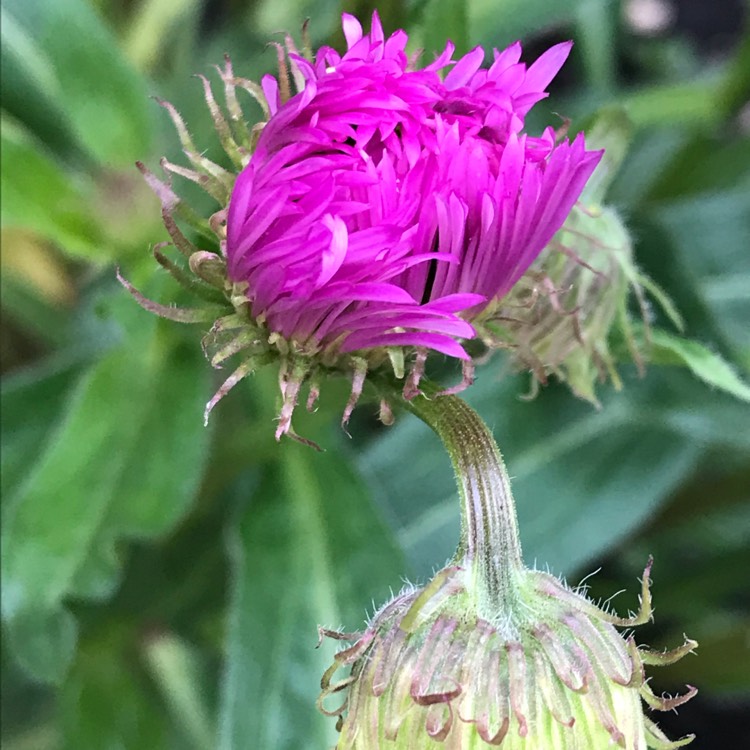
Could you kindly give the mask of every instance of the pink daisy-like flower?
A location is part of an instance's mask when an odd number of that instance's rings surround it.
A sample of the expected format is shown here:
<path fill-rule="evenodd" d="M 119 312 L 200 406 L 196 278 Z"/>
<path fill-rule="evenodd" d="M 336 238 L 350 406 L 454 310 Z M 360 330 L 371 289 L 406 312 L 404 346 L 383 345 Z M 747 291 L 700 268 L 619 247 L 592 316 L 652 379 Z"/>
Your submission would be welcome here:
<path fill-rule="evenodd" d="M 271 112 L 249 163 L 236 180 L 229 206 L 226 249 L 229 279 L 244 286 L 253 318 L 306 352 L 366 353 L 376 347 L 407 346 L 436 351 L 465 360 L 469 358 L 460 342 L 476 335 L 470 320 L 509 291 L 564 222 L 602 153 L 586 151 L 583 136 L 556 144 L 551 127 L 538 138 L 523 134 L 524 118 L 568 57 L 570 42 L 554 46 L 529 67 L 520 62 L 520 43 L 497 53 L 489 69 L 481 68 L 485 55 L 479 46 L 454 63 L 452 43 L 431 65 L 415 70 L 406 54 L 407 34 L 399 30 L 386 39 L 376 13 L 368 36 L 354 17 L 344 14 L 343 23 L 348 49 L 343 56 L 324 46 L 312 63 L 293 53 L 290 58 L 299 93 L 282 102 L 277 81 L 269 75 L 261 82 Z"/>
<path fill-rule="evenodd" d="M 318 395 L 318 374 L 337 371 L 352 374 L 352 393 L 343 415 L 346 423 L 362 390 L 367 373 L 389 364 L 399 379 L 411 368 L 402 390 L 407 399 L 415 395 L 430 350 L 462 360 L 465 378 L 452 392 L 472 382 L 472 364 L 463 343 L 480 333 L 487 338 L 487 322 L 502 309 L 501 302 L 563 224 L 602 154 L 586 150 L 583 136 L 560 141 L 550 127 L 538 138 L 524 133 L 524 118 L 568 57 L 571 43 L 555 45 L 529 67 L 522 63 L 519 42 L 498 53 L 486 69 L 484 51 L 479 46 L 455 62 L 452 43 L 431 63 L 420 69 L 406 54 L 407 34 L 399 30 L 386 39 L 376 12 L 368 35 L 352 15 L 342 16 L 348 50 L 342 55 L 324 46 L 311 61 L 297 54 L 290 40 L 286 47 L 296 94 L 281 49 L 279 79 L 267 75 L 259 86 L 234 74 L 230 61 L 219 71 L 225 87 L 226 110 L 216 103 L 208 79 L 203 79 L 205 96 L 223 146 L 239 175 L 208 160 L 195 146 L 178 112 L 165 101 L 193 170 L 161 160 L 165 171 L 199 183 L 221 205 L 207 225 L 194 217 L 170 185 L 138 165 L 161 200 L 165 227 L 198 279 L 192 281 L 155 247 L 156 258 L 181 284 L 223 306 L 190 310 L 170 308 L 146 299 L 123 278 L 123 283 L 147 310 L 181 322 L 216 321 L 203 342 L 216 368 L 238 352 L 246 357 L 206 406 L 206 416 L 229 390 L 262 363 L 279 360 L 282 406 L 276 435 L 293 434 L 291 418 L 304 382 L 310 382 L 309 407 Z M 239 88 L 251 93 L 264 109 L 267 120 L 249 129 L 235 92 Z M 218 239 L 221 255 L 198 248 L 181 232 L 177 216 L 204 236 L 209 226 Z"/>

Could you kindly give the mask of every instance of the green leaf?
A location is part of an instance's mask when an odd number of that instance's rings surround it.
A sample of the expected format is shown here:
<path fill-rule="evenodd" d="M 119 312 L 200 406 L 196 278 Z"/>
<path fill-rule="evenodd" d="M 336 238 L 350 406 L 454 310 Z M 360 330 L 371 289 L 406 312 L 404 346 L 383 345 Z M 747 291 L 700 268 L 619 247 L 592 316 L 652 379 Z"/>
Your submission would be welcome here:
<path fill-rule="evenodd" d="M 680 337 L 659 329 L 652 329 L 650 333 L 651 345 L 649 352 L 649 360 L 655 364 L 685 366 L 697 377 L 713 387 L 720 389 L 744 401 L 750 401 L 750 386 L 742 380 L 730 364 L 719 355 L 698 342 Z"/>
<path fill-rule="evenodd" d="M 3 416 L 0 426 L 0 432 L 3 448 L 0 458 L 0 486 L 3 498 L 7 498 L 14 493 L 32 467 L 38 455 L 40 445 L 44 443 L 49 431 L 64 407 L 64 400 L 79 375 L 80 364 L 73 360 L 68 362 L 60 361 L 9 378 L 3 382 L 0 394 L 0 406 Z"/>
<path fill-rule="evenodd" d="M 696 81 L 662 84 L 638 89 L 628 95 L 620 97 L 620 102 L 637 127 L 655 126 L 691 126 L 697 128 L 708 128 L 721 123 L 722 114 L 718 100 L 719 80 L 704 78 Z"/>
<path fill-rule="evenodd" d="M 69 663 L 74 657 L 78 630 L 76 620 L 68 611 L 58 609 L 41 611 L 23 611 L 6 623 L 9 646 L 18 664 L 30 675 L 41 682 L 58 683 L 63 679 Z"/>
<path fill-rule="evenodd" d="M 620 5 L 613 0 L 580 0 L 576 11 L 576 32 L 575 39 L 582 57 L 589 86 L 595 90 L 606 94 L 614 88 L 616 78 L 617 42 L 617 24 Z"/>
<path fill-rule="evenodd" d="M 695 327 L 707 325 L 704 319 L 707 315 L 725 338 L 724 345 L 731 355 L 750 368 L 750 299 L 747 293 L 750 283 L 750 255 L 747 251 L 747 239 L 750 234 L 750 202 L 747 197 L 750 186 L 750 170 L 746 170 L 743 177 L 729 190 L 692 195 L 686 198 L 658 204 L 650 209 L 649 214 L 668 235 L 675 248 L 671 254 L 668 246 L 654 258 L 661 263 L 677 264 L 677 269 L 665 269 L 681 282 L 682 292 L 689 291 L 697 295 L 703 304 L 703 309 L 696 310 L 692 320 L 676 294 L 672 294 L 688 321 L 687 332 L 695 330 L 706 337 L 712 333 Z M 715 332 L 711 339 L 719 344 Z M 660 281 L 658 273 L 650 273 L 655 277 Z"/>
<path fill-rule="evenodd" d="M 76 596 L 101 597 L 110 594 L 118 576 L 119 562 L 114 543 L 121 537 L 150 537 L 168 531 L 191 506 L 207 458 L 208 434 L 201 425 L 202 406 L 208 393 L 207 368 L 196 351 L 187 352 L 167 335 L 168 327 L 138 315 L 142 329 L 134 333 L 128 343 L 108 354 L 83 376 L 70 398 L 63 420 L 40 450 L 39 459 L 6 510 L 2 554 L 4 582 L 3 615 L 18 636 L 13 641 L 19 661 L 34 665 L 33 674 L 44 680 L 62 673 L 69 653 L 50 648 L 44 651 L 44 665 L 39 664 L 38 645 L 15 625 L 20 621 L 58 622 L 65 599 Z"/>
<path fill-rule="evenodd" d="M 23 333 L 24 337 L 42 345 L 44 349 L 59 348 L 71 343 L 71 311 L 51 303 L 40 294 L 40 290 L 32 288 L 26 281 L 16 277 L 15 272 L 6 266 L 0 279 L 0 296 L 2 300 L 3 313 L 6 317 L 6 325 L 11 321 Z M 4 245 L 4 252 L 16 252 L 9 243 Z M 9 361 L 12 357 L 8 357 L 8 366 L 12 367 Z M 54 267 L 48 270 L 54 271 Z"/>
<path fill-rule="evenodd" d="M 125 166 L 149 153 L 152 133 L 145 82 L 130 66 L 121 54 L 115 37 L 85 0 L 8 0 L 3 5 L 3 54 L 4 70 L 2 91 L 5 108 L 29 127 L 44 141 L 50 133 L 56 141 L 73 140 L 79 148 L 107 166 Z"/>
<path fill-rule="evenodd" d="M 469 25 L 469 38 L 486 47 L 502 47 L 532 33 L 571 22 L 574 18 L 580 0 L 472 0 L 468 3 Z"/>
<path fill-rule="evenodd" d="M 2 211 L 2 228 L 27 228 L 58 244 L 71 254 L 87 258 L 96 258 L 102 251 L 101 236 L 87 203 L 92 198 L 91 187 L 80 179 L 76 181 L 48 156 L 41 147 L 19 128 L 3 120 L 2 137 L 2 161 L 0 165 L 0 184 L 3 196 Z"/>
<path fill-rule="evenodd" d="M 16 735 L 4 740 L 3 745 L 6 750 L 57 750 L 60 746 L 58 733 L 54 727 L 49 723 L 34 726 L 22 734 Z"/>
<path fill-rule="evenodd" d="M 85 750 L 89 748 L 120 748 L 124 750 L 162 750 L 171 746 L 167 743 L 169 725 L 165 718 L 163 708 L 144 688 L 145 679 L 132 655 L 132 633 L 120 627 L 110 627 L 96 636 L 83 642 L 68 676 L 58 693 L 58 712 L 63 741 L 58 746 L 65 750 Z"/>
<path fill-rule="evenodd" d="M 750 87 L 750 37 L 745 26 L 745 31 L 739 41 L 737 50 L 732 59 L 727 66 L 718 99 L 726 118 L 730 118 L 739 112 L 747 104 L 747 92 Z"/>
<path fill-rule="evenodd" d="M 4 4 L 0 10 L 0 61 L 4 72 L 0 86 L 3 110 L 12 114 L 45 140 L 50 147 L 66 155 L 80 155 L 80 147 L 76 140 L 70 119 L 60 98 L 60 88 L 53 65 L 32 32 L 19 22 Z"/>
<path fill-rule="evenodd" d="M 292 750 L 302 747 L 328 747 L 335 743 L 334 721 L 316 712 L 315 705 L 322 674 L 332 662 L 332 649 L 326 644 L 316 651 L 316 625 L 352 630 L 361 627 L 367 609 L 373 601 L 383 602 L 390 588 L 398 586 L 405 569 L 393 539 L 370 502 L 368 492 L 344 454 L 332 447 L 336 436 L 325 433 L 326 453 L 320 454 L 302 446 L 285 442 L 279 448 L 280 465 L 267 473 L 260 488 L 243 507 L 228 536 L 233 575 L 228 630 L 227 664 L 223 682 L 220 739 L 220 750 L 240 750 L 252 746 Z"/>
<path fill-rule="evenodd" d="M 649 202 L 663 202 L 698 195 L 732 190 L 742 183 L 750 187 L 749 175 L 750 167 L 750 139 L 729 139 L 711 134 L 711 136 L 697 135 L 687 141 L 666 167 L 657 173 L 657 179 L 648 192 L 647 198 Z"/>
<path fill-rule="evenodd" d="M 189 742 L 190 746 L 200 750 L 212 750 L 214 733 L 213 722 L 205 698 L 203 687 L 205 680 L 199 657 L 195 650 L 178 637 L 170 634 L 159 634 L 149 637 L 144 647 L 145 655 L 152 674 L 163 694 L 166 703 L 174 717 L 176 723 L 182 730 Z"/>
<path fill-rule="evenodd" d="M 148 0 L 139 5 L 128 30 L 125 45 L 128 56 L 139 69 L 150 69 L 163 51 L 165 37 L 180 23 L 190 19 L 199 4 L 197 0 Z"/>
<path fill-rule="evenodd" d="M 467 4 L 450 0 L 428 0 L 424 4 L 421 18 L 422 22 L 417 33 L 419 46 L 425 50 L 425 62 L 431 61 L 434 55 L 440 54 L 445 47 L 448 38 L 455 44 L 457 55 L 463 55 L 468 51 L 469 47 Z"/>

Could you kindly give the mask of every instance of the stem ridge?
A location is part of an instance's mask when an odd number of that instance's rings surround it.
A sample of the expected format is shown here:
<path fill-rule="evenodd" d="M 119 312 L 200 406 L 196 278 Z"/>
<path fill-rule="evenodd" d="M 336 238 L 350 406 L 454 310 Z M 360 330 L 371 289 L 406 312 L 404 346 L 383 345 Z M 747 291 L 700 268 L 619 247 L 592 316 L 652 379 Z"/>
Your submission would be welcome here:
<path fill-rule="evenodd" d="M 441 439 L 451 459 L 461 502 L 461 536 L 456 562 L 469 565 L 474 573 L 480 598 L 495 612 L 507 612 L 514 590 L 513 579 L 523 566 L 515 505 L 506 468 L 494 437 L 477 412 L 456 395 L 438 395 L 440 388 L 423 380 L 420 385 L 422 394 L 404 403 L 406 408 L 425 422 Z"/>

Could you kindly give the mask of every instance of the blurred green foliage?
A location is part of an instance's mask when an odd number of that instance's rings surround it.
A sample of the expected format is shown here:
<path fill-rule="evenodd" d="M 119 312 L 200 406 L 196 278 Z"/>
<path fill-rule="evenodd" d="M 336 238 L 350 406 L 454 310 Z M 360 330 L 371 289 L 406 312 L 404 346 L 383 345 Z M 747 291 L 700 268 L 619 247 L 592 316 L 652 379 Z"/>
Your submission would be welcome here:
<path fill-rule="evenodd" d="M 453 552 L 459 524 L 451 472 L 437 440 L 417 421 L 402 415 L 393 429 L 378 426 L 367 406 L 359 407 L 351 441 L 336 427 L 346 385 L 328 383 L 318 413 L 301 419 L 297 429 L 326 446 L 325 455 L 273 438 L 274 373 L 261 373 L 221 404 L 205 430 L 201 410 L 218 381 L 200 354 L 199 331 L 151 318 L 114 282 L 114 264 L 159 300 L 175 293 L 147 250 L 164 237 L 157 204 L 131 165 L 137 158 L 154 166 L 162 153 L 180 158 L 167 119 L 148 94 L 172 100 L 189 120 L 197 142 L 214 153 L 216 145 L 193 72 L 207 72 L 229 51 L 239 72 L 256 79 L 275 62 L 265 43 L 311 16 L 312 41 L 338 40 L 339 3 L 209 0 L 4 0 L 2 11 L 2 356 L 3 745 L 9 749 L 320 748 L 335 743 L 334 726 L 311 708 L 330 652 L 315 649 L 317 624 L 352 630 L 407 577 L 421 581 Z M 523 36 L 531 47 L 572 36 L 578 47 L 553 97 L 555 110 L 582 122 L 602 105 L 622 105 L 636 126 L 635 141 L 608 195 L 634 233 L 638 263 L 673 297 L 697 346 L 657 338 L 655 353 L 666 367 L 653 367 L 643 379 L 625 368 L 623 392 L 604 391 L 599 412 L 553 384 L 530 403 L 519 399 L 528 384 L 498 360 L 484 368 L 468 398 L 493 427 L 513 476 L 526 559 L 576 581 L 594 568 L 603 570 L 588 583 L 597 598 L 634 585 L 649 552 L 654 554 L 657 624 L 649 633 L 653 644 L 679 643 L 683 630 L 702 644 L 699 655 L 659 674 L 661 689 L 687 681 L 701 687 L 705 712 L 750 693 L 747 641 L 750 613 L 746 581 L 750 563 L 750 409 L 674 365 L 687 364 L 714 383 L 750 369 L 750 154 L 746 103 L 750 89 L 750 38 L 746 33 L 726 55 L 707 61 L 681 36 L 638 37 L 623 22 L 623 4 L 610 0 L 471 0 L 413 0 L 379 5 L 387 30 L 403 24 L 428 51 L 452 36 L 460 52 L 477 43 L 499 47 Z M 713 728 L 703 732 L 699 747 L 727 747 Z M 369 2 L 344 2 L 344 9 L 368 16 Z M 691 705 L 682 710 L 677 733 L 691 727 Z M 720 370 L 714 352 L 735 368 Z M 614 605 L 635 606 L 631 593 Z"/>

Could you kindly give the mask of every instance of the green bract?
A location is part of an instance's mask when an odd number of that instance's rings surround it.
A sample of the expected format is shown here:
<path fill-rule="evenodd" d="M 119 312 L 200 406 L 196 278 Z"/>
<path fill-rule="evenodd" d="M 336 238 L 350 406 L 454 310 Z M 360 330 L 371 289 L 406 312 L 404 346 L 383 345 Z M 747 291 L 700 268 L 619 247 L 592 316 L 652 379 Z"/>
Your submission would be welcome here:
<path fill-rule="evenodd" d="M 632 627 L 646 622 L 651 616 L 649 565 L 643 576 L 642 605 L 635 617 L 624 619 L 597 607 L 580 592 L 572 591 L 550 574 L 522 569 L 513 578 L 514 587 L 504 611 L 490 611 L 472 586 L 472 566 L 452 566 L 441 570 L 424 589 L 409 588 L 376 613 L 365 632 L 355 637 L 321 630 L 321 635 L 355 640 L 354 645 L 338 653 L 324 678 L 320 705 L 324 713 L 340 716 L 341 736 L 337 750 L 376 750 L 390 748 L 408 750 L 460 750 L 499 746 L 512 750 L 594 750 L 614 746 L 630 750 L 678 748 L 691 742 L 692 736 L 671 743 L 643 711 L 641 699 L 657 710 L 670 710 L 690 699 L 697 692 L 692 686 L 685 695 L 667 699 L 653 695 L 643 673 L 646 664 L 668 664 L 691 652 L 698 644 L 689 640 L 675 651 L 661 654 L 638 649 L 632 636 L 625 640 L 614 627 Z M 349 677 L 334 682 L 335 673 L 342 667 L 351 667 Z M 344 701 L 334 708 L 335 693 L 345 693 Z"/>
<path fill-rule="evenodd" d="M 613 330 L 618 330 L 628 342 L 631 356 L 640 364 L 647 356 L 635 344 L 627 309 L 628 297 L 633 289 L 643 305 L 642 281 L 634 262 L 630 237 L 618 214 L 609 207 L 593 206 L 589 209 L 577 207 L 568 218 L 565 225 L 500 307 L 487 318 L 482 334 L 489 346 L 501 341 L 509 341 L 516 363 L 534 373 L 536 383 L 545 383 L 550 373 L 567 383 L 577 396 L 597 404 L 594 383 L 610 378 L 618 389 L 621 384 L 610 349 L 609 340 Z"/>

